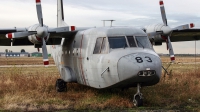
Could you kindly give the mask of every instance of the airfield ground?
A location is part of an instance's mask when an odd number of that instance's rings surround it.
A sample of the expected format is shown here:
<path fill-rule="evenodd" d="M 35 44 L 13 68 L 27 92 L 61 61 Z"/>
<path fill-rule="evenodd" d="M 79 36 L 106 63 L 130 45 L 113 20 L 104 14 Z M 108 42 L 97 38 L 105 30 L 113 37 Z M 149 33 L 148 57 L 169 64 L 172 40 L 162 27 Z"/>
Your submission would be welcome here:
<path fill-rule="evenodd" d="M 141 90 L 144 96 L 144 107 L 137 108 L 133 106 L 132 100 L 133 96 L 136 92 L 136 88 L 132 88 L 123 91 L 119 89 L 105 90 L 99 90 L 73 83 L 68 85 L 68 92 L 62 93 L 57 93 L 55 90 L 55 82 L 58 77 L 59 79 L 59 74 L 55 66 L 51 66 L 47 68 L 42 66 L 26 67 L 14 67 L 16 66 L 8 67 L 0 67 L 0 110 L 23 111 L 36 111 L 59 110 L 92 110 L 97 111 L 95 110 L 136 111 L 147 111 L 145 110 L 166 111 L 170 110 L 177 111 L 200 111 L 200 64 L 197 62 L 200 62 L 200 58 L 198 56 L 196 65 L 194 62 L 195 58 L 193 57 L 176 57 L 178 64 L 173 64 L 168 68 L 169 73 L 168 75 L 163 72 L 161 80 L 157 85 L 149 87 L 145 87 Z M 11 65 L 35 65 L 42 64 L 42 58 L 0 58 L 0 66 Z M 163 64 L 165 68 L 169 65 L 169 57 L 161 57 Z M 54 64 L 52 57 L 49 63 Z"/>

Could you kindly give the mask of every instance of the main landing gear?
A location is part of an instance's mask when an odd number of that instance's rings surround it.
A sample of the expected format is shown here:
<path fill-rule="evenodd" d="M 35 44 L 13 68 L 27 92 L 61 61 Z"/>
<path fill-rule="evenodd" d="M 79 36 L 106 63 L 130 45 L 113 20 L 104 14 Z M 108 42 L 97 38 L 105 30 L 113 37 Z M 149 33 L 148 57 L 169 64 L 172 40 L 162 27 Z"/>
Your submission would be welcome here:
<path fill-rule="evenodd" d="M 56 91 L 59 92 L 66 92 L 67 90 L 67 84 L 64 80 L 60 79 L 57 79 L 55 86 L 56 87 Z"/>
<path fill-rule="evenodd" d="M 143 106 L 143 100 L 142 93 L 140 93 L 141 85 L 139 84 L 137 84 L 137 92 L 134 96 L 134 97 L 133 101 L 134 105 L 138 107 Z"/>

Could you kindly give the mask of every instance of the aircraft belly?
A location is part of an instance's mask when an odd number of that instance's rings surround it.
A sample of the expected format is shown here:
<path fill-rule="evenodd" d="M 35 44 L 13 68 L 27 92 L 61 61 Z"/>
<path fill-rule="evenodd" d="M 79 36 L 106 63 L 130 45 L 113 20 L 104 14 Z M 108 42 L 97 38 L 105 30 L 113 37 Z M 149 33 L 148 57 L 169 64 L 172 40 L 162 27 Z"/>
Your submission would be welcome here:
<path fill-rule="evenodd" d="M 142 77 L 138 76 L 139 71 L 152 70 L 156 71 L 155 78 L 156 79 L 155 83 L 158 82 L 161 76 L 161 62 L 160 58 L 152 54 L 146 53 L 135 53 L 128 55 L 124 56 L 119 60 L 118 65 L 118 70 L 120 82 L 121 81 L 127 80 L 132 78 L 132 82 L 128 82 L 131 83 L 135 83 L 133 82 L 141 83 L 146 82 L 144 83 L 151 82 L 153 79 L 154 81 L 154 76 L 150 76 Z"/>

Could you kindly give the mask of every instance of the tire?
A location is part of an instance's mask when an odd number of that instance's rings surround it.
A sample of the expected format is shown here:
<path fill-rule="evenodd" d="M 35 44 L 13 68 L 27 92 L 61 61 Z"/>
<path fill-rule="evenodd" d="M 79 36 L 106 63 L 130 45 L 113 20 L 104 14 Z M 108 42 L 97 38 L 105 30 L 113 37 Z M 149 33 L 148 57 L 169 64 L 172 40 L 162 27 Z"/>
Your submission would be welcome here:
<path fill-rule="evenodd" d="M 135 99 L 136 103 L 135 101 L 137 107 L 139 107 L 143 106 L 143 98 L 142 100 L 138 94 L 137 96 L 136 94 Z"/>
<path fill-rule="evenodd" d="M 65 81 L 61 79 L 57 79 L 55 86 L 57 92 L 66 92 L 67 90 L 67 86 Z"/>

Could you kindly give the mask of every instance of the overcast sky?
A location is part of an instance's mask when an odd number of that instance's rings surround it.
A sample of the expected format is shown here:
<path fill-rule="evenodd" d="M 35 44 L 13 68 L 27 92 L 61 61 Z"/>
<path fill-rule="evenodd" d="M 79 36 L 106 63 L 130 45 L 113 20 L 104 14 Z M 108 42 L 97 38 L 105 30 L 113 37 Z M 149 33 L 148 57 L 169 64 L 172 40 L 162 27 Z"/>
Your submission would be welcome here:
<path fill-rule="evenodd" d="M 64 0 L 64 8 L 65 20 L 68 25 L 83 26 L 88 27 L 92 26 L 101 27 L 104 23 L 100 20 L 112 19 L 117 20 L 112 24 L 115 26 L 131 26 L 142 27 L 153 24 L 162 23 L 160 12 L 159 0 Z M 38 24 L 36 11 L 35 0 L 2 0 L 0 6 L 0 28 L 10 28 L 17 27 L 21 28 L 28 27 L 34 24 Z M 173 28 L 174 27 L 184 24 L 188 24 L 194 22 L 196 27 L 200 28 L 200 0 L 165 0 L 164 2 L 169 26 Z M 56 27 L 57 0 L 41 0 L 42 4 L 43 12 L 44 24 L 50 27 Z M 191 54 L 195 52 L 195 42 L 194 41 L 190 42 L 179 42 L 173 43 L 172 42 L 175 54 L 178 53 L 189 53 Z M 30 53 L 38 50 L 33 47 L 5 47 L 0 46 L 0 52 L 4 52 L 6 48 L 15 52 L 19 52 L 23 48 Z M 166 45 L 164 42 L 163 45 L 158 47 L 154 47 L 157 53 L 169 53 L 166 49 Z M 197 53 L 200 53 L 200 43 L 198 40 L 197 45 Z M 111 23 L 107 23 L 108 26 Z"/>

